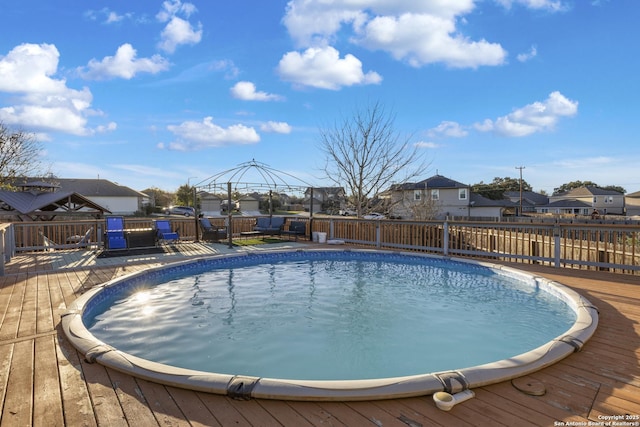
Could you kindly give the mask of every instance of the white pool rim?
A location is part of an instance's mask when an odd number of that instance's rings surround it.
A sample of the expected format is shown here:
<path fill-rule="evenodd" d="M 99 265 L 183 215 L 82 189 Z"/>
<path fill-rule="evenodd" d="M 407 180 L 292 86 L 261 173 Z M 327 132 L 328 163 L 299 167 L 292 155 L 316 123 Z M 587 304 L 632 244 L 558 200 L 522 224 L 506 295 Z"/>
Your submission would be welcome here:
<path fill-rule="evenodd" d="M 503 360 L 456 370 L 388 378 L 353 380 L 294 380 L 213 373 L 176 367 L 147 360 L 121 351 L 99 340 L 88 331 L 83 321 L 83 313 L 89 302 L 105 289 L 136 277 L 180 265 L 186 265 L 213 258 L 251 256 L 247 253 L 193 258 L 188 260 L 155 267 L 123 276 L 92 288 L 72 303 L 61 317 L 61 325 L 64 333 L 71 343 L 87 360 L 136 377 L 165 385 L 224 395 L 241 399 L 253 398 L 308 401 L 345 401 L 374 400 L 428 395 L 441 391 L 452 393 L 496 383 L 527 375 L 556 363 L 575 352 L 580 351 L 596 330 L 598 322 L 598 311 L 587 299 L 566 286 L 554 281 L 510 267 L 492 263 L 411 252 L 406 255 L 468 263 L 491 268 L 497 272 L 525 281 L 531 281 L 540 289 L 546 291 L 565 302 L 576 315 L 576 321 L 567 331 L 545 344 L 525 353 Z M 344 252 L 344 249 L 297 249 L 271 251 L 271 253 L 301 252 Z M 399 254 L 398 252 L 347 249 L 347 251 Z"/>

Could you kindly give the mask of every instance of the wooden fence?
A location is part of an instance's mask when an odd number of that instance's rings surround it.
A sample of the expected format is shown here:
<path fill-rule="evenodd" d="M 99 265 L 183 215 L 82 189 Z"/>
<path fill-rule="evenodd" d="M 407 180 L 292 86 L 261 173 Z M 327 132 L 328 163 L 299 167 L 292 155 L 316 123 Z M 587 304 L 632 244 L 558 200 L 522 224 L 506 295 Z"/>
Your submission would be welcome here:
<path fill-rule="evenodd" d="M 557 267 L 601 270 L 640 275 L 640 226 L 634 224 L 536 223 L 449 221 L 366 220 L 335 217 L 314 217 L 311 221 L 307 218 L 292 217 L 287 220 L 303 221 L 310 223 L 309 232 L 325 232 L 329 240 L 342 241 L 353 245 L 384 249 L 398 249 L 431 253 L 447 256 L 455 256 L 528 263 L 537 263 Z M 4 273 L 4 265 L 16 252 L 48 250 L 46 240 L 64 248 L 91 229 L 90 240 L 99 246 L 103 244 L 104 220 L 85 220 L 18 223 L 0 225 L 0 250 L 2 255 L 0 274 Z M 171 217 L 172 229 L 179 231 L 182 240 L 195 240 L 200 235 L 196 219 Z M 231 222 L 232 236 L 237 237 L 242 232 L 251 231 L 255 223 L 255 217 L 233 217 Z M 134 218 L 126 217 L 125 227 L 132 230 L 153 228 L 153 218 Z M 212 225 L 220 227 L 225 226 L 226 218 L 211 218 Z"/>

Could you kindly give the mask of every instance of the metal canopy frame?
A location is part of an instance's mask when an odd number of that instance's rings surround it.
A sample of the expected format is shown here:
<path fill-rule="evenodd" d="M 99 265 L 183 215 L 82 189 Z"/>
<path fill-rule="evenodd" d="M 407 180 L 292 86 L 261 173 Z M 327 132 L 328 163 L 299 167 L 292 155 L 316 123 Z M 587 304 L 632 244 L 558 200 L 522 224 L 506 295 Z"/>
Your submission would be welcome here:
<path fill-rule="evenodd" d="M 269 191 L 269 216 L 272 217 L 272 195 L 274 191 L 279 192 L 289 191 L 302 192 L 309 188 L 311 192 L 309 222 L 313 220 L 313 185 L 289 173 L 275 169 L 266 164 L 253 160 L 242 163 L 232 168 L 211 176 L 199 182 L 193 186 L 193 196 L 195 202 L 198 190 L 212 192 L 227 193 L 227 230 L 228 246 L 232 248 L 232 224 L 233 218 L 231 206 L 233 192 Z M 242 180 L 251 172 L 255 172 L 258 178 L 264 182 L 246 182 Z M 196 211 L 195 219 L 196 223 L 196 242 L 199 238 L 198 227 L 199 210 L 196 202 L 194 203 Z M 296 181 L 295 186 L 286 180 Z"/>

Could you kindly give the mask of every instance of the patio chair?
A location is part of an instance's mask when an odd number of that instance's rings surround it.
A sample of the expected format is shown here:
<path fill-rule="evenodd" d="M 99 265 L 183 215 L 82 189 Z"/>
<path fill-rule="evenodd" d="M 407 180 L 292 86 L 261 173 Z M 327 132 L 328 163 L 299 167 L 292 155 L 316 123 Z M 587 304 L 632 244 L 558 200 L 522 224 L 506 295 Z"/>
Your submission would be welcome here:
<path fill-rule="evenodd" d="M 128 247 L 127 241 L 124 228 L 124 217 L 119 216 L 106 217 L 105 240 L 105 248 L 108 250 L 116 250 L 127 249 Z"/>
<path fill-rule="evenodd" d="M 298 236 L 306 236 L 306 226 L 307 228 L 306 222 L 300 221 L 291 221 L 287 230 L 284 230 L 280 233 L 290 236 L 295 236 L 295 239 L 297 242 Z"/>
<path fill-rule="evenodd" d="M 199 223 L 202 233 L 202 240 L 206 241 L 210 241 L 217 242 L 223 240 L 227 238 L 227 232 L 226 228 L 220 228 L 213 226 L 208 218 L 204 217 L 199 218 Z"/>
<path fill-rule="evenodd" d="M 168 220 L 157 220 L 153 222 L 156 232 L 156 239 L 160 242 L 166 243 L 168 241 L 175 241 L 179 240 L 179 235 L 177 231 L 172 231 L 170 221 Z"/>
<path fill-rule="evenodd" d="M 43 239 L 43 246 L 45 247 L 45 251 L 53 251 L 57 249 L 67 249 L 84 248 L 89 247 L 92 245 L 90 237 L 93 231 L 93 227 L 90 227 L 85 233 L 84 235 L 77 235 L 71 236 L 67 238 L 67 243 L 63 244 L 59 244 L 50 239 L 41 231 L 39 233 Z"/>

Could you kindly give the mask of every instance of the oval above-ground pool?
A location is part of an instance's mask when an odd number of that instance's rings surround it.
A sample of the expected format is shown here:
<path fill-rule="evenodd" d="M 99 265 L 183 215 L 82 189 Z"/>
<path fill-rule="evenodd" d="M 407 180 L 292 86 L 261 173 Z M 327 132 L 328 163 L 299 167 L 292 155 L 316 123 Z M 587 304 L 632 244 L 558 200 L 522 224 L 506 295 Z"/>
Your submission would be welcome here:
<path fill-rule="evenodd" d="M 95 287 L 73 303 L 62 317 L 62 328 L 69 339 L 86 359 L 132 375 L 160 383 L 239 398 L 266 398 L 296 400 L 361 400 L 426 395 L 441 391 L 453 393 L 522 376 L 554 363 L 580 349 L 596 330 L 598 320 L 597 311 L 586 299 L 561 284 L 508 267 L 488 263 L 409 253 L 363 250 L 288 250 L 199 258 L 137 272 Z M 517 335 L 531 335 L 542 324 L 550 324 L 548 338 L 530 337 L 522 341 Z M 560 313 L 557 322 L 552 320 L 560 306 L 569 314 L 569 321 Z M 154 299 L 162 304 L 152 315 L 154 306 L 145 301 Z M 177 332 L 163 329 L 165 325 L 179 324 Z M 335 289 L 329 282 L 340 282 Z M 503 302 L 498 295 L 509 295 Z"/>

